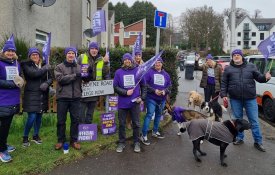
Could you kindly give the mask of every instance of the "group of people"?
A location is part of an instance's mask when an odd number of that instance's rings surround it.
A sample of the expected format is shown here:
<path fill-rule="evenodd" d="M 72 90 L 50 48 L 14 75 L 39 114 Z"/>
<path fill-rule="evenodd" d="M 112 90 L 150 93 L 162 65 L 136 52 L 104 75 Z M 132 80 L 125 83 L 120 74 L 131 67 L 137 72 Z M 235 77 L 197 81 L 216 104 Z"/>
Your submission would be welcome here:
<path fill-rule="evenodd" d="M 204 89 L 204 94 L 206 103 L 213 100 L 218 100 L 219 96 L 226 102 L 230 100 L 231 107 L 234 117 L 238 119 L 242 119 L 244 114 L 243 113 L 243 109 L 245 109 L 248 119 L 252 126 L 251 130 L 254 141 L 254 147 L 262 152 L 266 151 L 263 145 L 262 135 L 259 123 L 258 114 L 258 108 L 256 98 L 256 87 L 255 80 L 260 83 L 264 83 L 270 80 L 271 76 L 270 72 L 266 72 L 265 74 L 261 74 L 257 69 L 255 65 L 246 61 L 241 50 L 237 49 L 232 52 L 232 59 L 229 66 L 225 68 L 223 74 L 222 71 L 221 66 L 214 61 L 212 55 L 208 54 L 206 58 L 206 63 L 199 67 L 198 60 L 200 59 L 199 54 L 196 58 L 195 63 L 195 70 L 202 70 L 202 78 L 200 83 L 200 87 Z M 238 133 L 236 140 L 233 144 L 235 145 L 239 145 L 244 143 L 244 133 Z"/>

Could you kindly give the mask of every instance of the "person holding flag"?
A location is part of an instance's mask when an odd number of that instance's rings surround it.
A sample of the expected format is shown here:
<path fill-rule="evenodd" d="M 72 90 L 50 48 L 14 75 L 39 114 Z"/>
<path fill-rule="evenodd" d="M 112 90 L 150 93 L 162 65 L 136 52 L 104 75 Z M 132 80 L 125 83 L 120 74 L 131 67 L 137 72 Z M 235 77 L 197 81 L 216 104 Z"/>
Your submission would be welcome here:
<path fill-rule="evenodd" d="M 78 127 L 79 123 L 80 105 L 80 99 L 82 94 L 81 89 L 81 84 L 82 82 L 80 66 L 75 61 L 77 50 L 73 47 L 66 47 L 65 50 L 66 59 L 62 63 L 57 65 L 54 72 L 57 83 L 56 89 L 57 109 L 57 132 L 58 142 L 55 146 L 55 150 L 60 150 L 63 146 L 63 145 L 66 140 L 66 125 L 67 113 L 69 110 L 70 114 L 71 123 L 70 126 L 70 143 L 73 148 L 80 151 L 81 145 L 77 142 L 78 136 Z"/>
<path fill-rule="evenodd" d="M 7 140 L 10 128 L 12 121 L 14 115 L 19 112 L 20 108 L 20 90 L 24 85 L 24 81 L 20 74 L 20 65 L 17 61 L 16 49 L 15 44 L 13 39 L 5 42 L 4 46 L 0 55 L 0 160 L 3 162 L 10 162 L 12 159 L 10 152 L 14 151 L 16 148 L 10 145 L 7 145 Z"/>
<path fill-rule="evenodd" d="M 260 83 L 264 83 L 268 81 L 271 77 L 270 73 L 268 72 L 264 75 L 260 73 L 255 65 L 251 63 L 247 63 L 244 58 L 241 50 L 237 49 L 232 52 L 232 59 L 229 66 L 225 68 L 222 78 L 220 95 L 224 101 L 228 101 L 228 96 L 229 94 L 231 107 L 235 118 L 239 119 L 243 119 L 243 108 L 245 108 L 246 114 L 248 119 L 252 126 L 251 129 L 254 140 L 254 147 L 260 151 L 264 152 L 266 151 L 263 145 L 262 140 L 262 136 L 259 123 L 258 114 L 258 107 L 256 99 L 256 87 L 255 80 Z M 243 138 L 244 140 L 244 132 L 239 132 L 236 138 L 236 141 L 232 143 L 235 145 L 239 145 L 244 143 Z"/>
<path fill-rule="evenodd" d="M 24 90 L 23 107 L 23 111 L 28 113 L 28 117 L 25 126 L 23 138 L 23 146 L 26 147 L 30 146 L 28 135 L 33 125 L 34 127 L 34 133 L 31 141 L 41 145 L 42 141 L 39 135 L 39 132 L 41 125 L 42 114 L 48 110 L 49 92 L 49 87 L 53 84 L 53 80 L 50 72 L 51 66 L 44 61 L 42 59 L 40 52 L 37 48 L 30 48 L 28 52 L 28 60 L 21 63 L 22 68 L 26 82 Z"/>
<path fill-rule="evenodd" d="M 144 85 L 143 80 L 139 80 L 136 75 L 138 70 L 138 68 L 134 65 L 132 55 L 128 53 L 123 54 L 122 63 L 123 61 L 122 67 L 115 72 L 114 80 L 113 84 L 114 90 L 118 95 L 118 108 L 119 130 L 119 142 L 117 147 L 116 152 L 121 153 L 124 149 L 126 145 L 126 135 L 125 131 L 126 119 L 127 113 L 129 112 L 132 120 L 133 130 L 134 152 L 140 152 L 139 134 L 140 126 L 140 119 L 139 121 L 140 113 L 140 103 L 145 100 L 146 94 L 146 86 L 141 87 L 139 82 Z"/>
<path fill-rule="evenodd" d="M 155 113 L 154 123 L 152 132 L 152 136 L 158 138 L 162 139 L 164 138 L 163 134 L 159 131 L 159 125 L 161 116 L 165 105 L 166 97 L 169 93 L 170 95 L 172 85 L 171 84 L 171 80 L 169 74 L 162 68 L 163 64 L 163 61 L 161 57 L 158 57 L 155 63 L 153 68 L 152 68 L 146 73 L 145 78 L 146 83 L 147 87 L 147 95 L 145 103 L 146 105 L 147 112 L 145 116 L 142 131 L 141 139 L 142 143 L 146 145 L 150 145 L 150 143 L 148 139 L 147 134 L 153 114 Z"/>
<path fill-rule="evenodd" d="M 78 64 L 81 65 L 81 69 L 82 77 L 84 81 L 84 83 L 91 81 L 96 81 L 109 79 L 110 74 L 109 73 L 110 67 L 108 63 L 109 63 L 109 58 L 107 53 L 105 57 L 102 57 L 99 53 L 99 48 L 98 43 L 92 41 L 89 45 L 88 52 L 84 54 L 81 54 L 78 58 Z M 93 122 L 93 118 L 94 110 L 96 106 L 96 102 L 98 101 L 99 97 L 97 96 L 92 96 L 94 97 L 89 97 L 81 98 L 81 106 L 80 123 L 90 124 Z"/>

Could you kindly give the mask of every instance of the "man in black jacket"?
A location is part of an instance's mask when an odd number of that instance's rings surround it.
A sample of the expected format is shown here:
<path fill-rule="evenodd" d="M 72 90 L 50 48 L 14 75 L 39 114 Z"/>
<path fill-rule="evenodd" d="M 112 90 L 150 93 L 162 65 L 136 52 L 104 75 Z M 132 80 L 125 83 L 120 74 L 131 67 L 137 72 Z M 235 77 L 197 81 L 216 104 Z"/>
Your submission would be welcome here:
<path fill-rule="evenodd" d="M 251 128 L 254 141 L 254 147 L 261 151 L 265 153 L 265 148 L 263 147 L 262 140 L 262 135 L 260 129 L 258 118 L 258 108 L 256 98 L 256 87 L 255 80 L 260 83 L 265 83 L 271 78 L 271 74 L 268 72 L 264 75 L 259 72 L 254 64 L 248 63 L 244 60 L 242 50 L 237 49 L 232 52 L 232 60 L 229 66 L 224 70 L 221 86 L 221 96 L 223 100 L 227 101 L 227 94 L 229 94 L 231 107 L 235 118 L 239 119 L 243 119 L 243 108 L 245 108 L 248 119 L 252 126 Z M 232 143 L 235 145 L 239 145 L 243 143 L 244 135 L 243 131 L 242 133 L 238 133 L 236 142 Z"/>

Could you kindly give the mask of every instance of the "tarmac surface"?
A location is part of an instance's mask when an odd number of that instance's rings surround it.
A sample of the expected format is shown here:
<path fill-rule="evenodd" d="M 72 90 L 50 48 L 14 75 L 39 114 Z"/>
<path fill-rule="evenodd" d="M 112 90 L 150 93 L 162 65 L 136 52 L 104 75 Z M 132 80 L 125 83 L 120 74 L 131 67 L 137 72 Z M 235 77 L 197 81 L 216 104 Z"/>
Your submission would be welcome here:
<path fill-rule="evenodd" d="M 150 146 L 142 145 L 141 153 L 134 153 L 130 140 L 123 153 L 116 153 L 115 150 L 108 150 L 97 156 L 86 157 L 83 159 L 64 165 L 58 167 L 48 174 L 53 175 L 59 175 L 64 174 L 68 175 L 73 174 L 89 175 L 87 174 L 118 175 L 176 175 L 180 174 L 205 175 L 275 175 L 275 142 L 274 138 L 275 134 L 275 129 L 267 123 L 261 120 L 260 119 L 264 140 L 264 145 L 267 150 L 265 153 L 256 150 L 253 145 L 254 142 L 250 130 L 245 132 L 246 138 L 245 136 L 244 144 L 239 146 L 229 145 L 226 151 L 227 157 L 225 160 L 229 167 L 224 167 L 220 166 L 219 155 L 219 147 L 216 146 L 206 141 L 201 145 L 201 149 L 207 153 L 207 156 L 201 157 L 202 163 L 196 162 L 193 156 L 192 149 L 192 143 L 189 139 L 187 132 L 180 136 L 177 136 L 177 126 L 173 123 L 170 124 L 164 129 L 165 139 L 157 139 L 149 137 L 151 144 Z M 187 95 L 190 90 L 196 90 L 203 94 L 202 90 L 199 86 L 199 83 L 201 74 L 198 72 L 194 72 L 195 80 L 186 80 L 184 77 L 184 72 L 179 72 L 180 80 L 179 93 L 177 97 L 176 105 L 187 106 Z M 224 113 L 224 118 L 226 119 L 230 118 L 230 108 L 229 111 Z"/>

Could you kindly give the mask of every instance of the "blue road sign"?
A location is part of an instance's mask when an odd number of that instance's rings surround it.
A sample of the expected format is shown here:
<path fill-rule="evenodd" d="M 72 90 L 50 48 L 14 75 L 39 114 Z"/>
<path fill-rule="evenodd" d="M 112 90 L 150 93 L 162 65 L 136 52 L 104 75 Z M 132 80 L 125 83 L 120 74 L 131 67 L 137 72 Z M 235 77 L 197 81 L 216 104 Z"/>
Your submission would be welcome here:
<path fill-rule="evenodd" d="M 160 11 L 156 10 L 155 12 L 154 25 L 155 27 L 166 28 L 167 20 L 167 13 L 165 12 Z"/>

